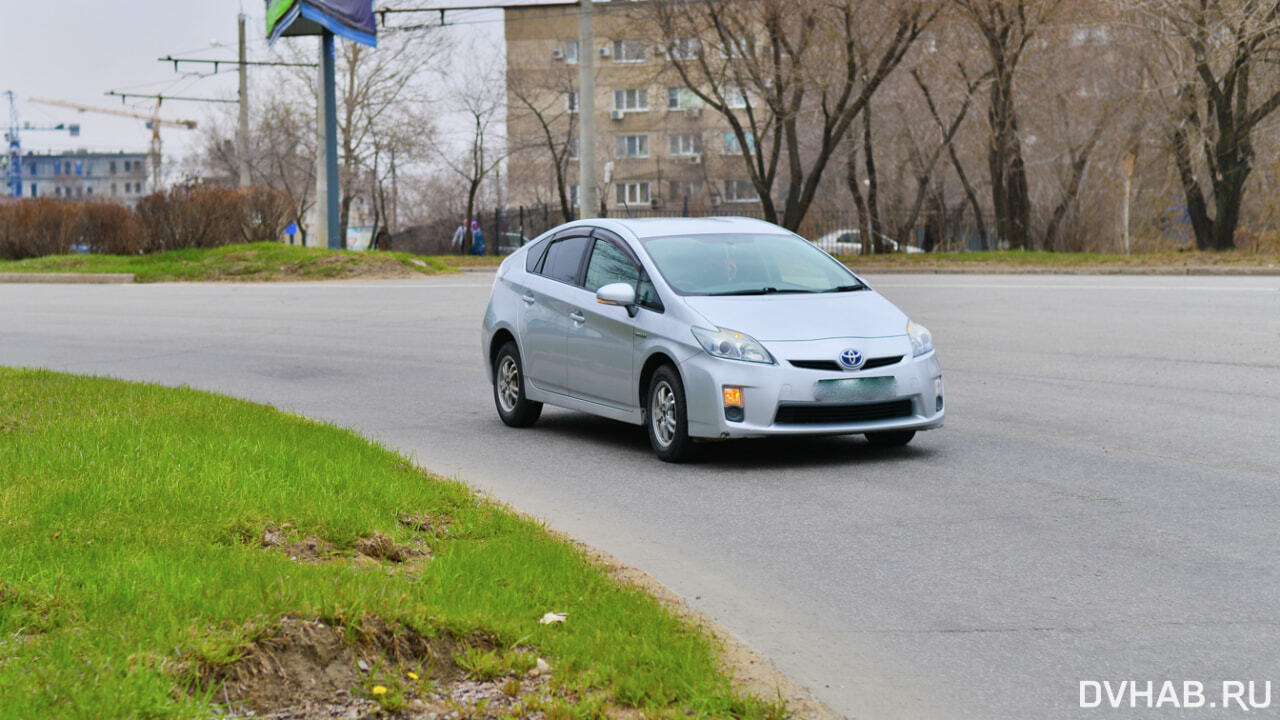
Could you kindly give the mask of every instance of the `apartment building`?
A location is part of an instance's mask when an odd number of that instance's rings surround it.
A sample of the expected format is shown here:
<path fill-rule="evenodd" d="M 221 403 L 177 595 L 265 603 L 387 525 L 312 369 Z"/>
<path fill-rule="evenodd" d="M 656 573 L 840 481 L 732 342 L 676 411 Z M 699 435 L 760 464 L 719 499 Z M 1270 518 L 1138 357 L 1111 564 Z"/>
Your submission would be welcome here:
<path fill-rule="evenodd" d="M 65 199 L 109 199 L 119 201 L 131 207 L 137 200 L 148 192 L 149 179 L 147 153 L 78 151 L 40 153 L 29 151 L 21 157 L 22 171 L 23 197 L 35 197 Z"/>
<path fill-rule="evenodd" d="M 721 115 L 703 107 L 701 100 L 684 86 L 668 59 L 667 43 L 650 41 L 642 4 L 601 2 L 595 4 L 593 48 L 579 48 L 577 4 L 549 2 L 506 7 L 505 12 L 508 100 L 508 192 L 511 205 L 558 204 L 553 155 L 567 146 L 566 182 L 572 203 L 577 205 L 577 129 L 579 61 L 583 52 L 591 52 L 595 62 L 595 111 L 597 175 L 600 199 L 609 215 L 623 215 L 629 208 L 678 214 L 685 210 L 748 214 L 760 206 L 744 166 L 740 144 Z M 702 51 L 697 38 L 674 39 L 672 52 L 691 54 Z"/>

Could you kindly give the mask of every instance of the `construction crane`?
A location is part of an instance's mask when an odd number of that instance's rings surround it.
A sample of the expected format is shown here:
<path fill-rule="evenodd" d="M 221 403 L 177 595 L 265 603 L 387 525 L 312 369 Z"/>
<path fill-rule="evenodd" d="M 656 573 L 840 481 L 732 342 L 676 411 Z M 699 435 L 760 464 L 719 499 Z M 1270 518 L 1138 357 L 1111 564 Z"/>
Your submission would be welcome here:
<path fill-rule="evenodd" d="M 19 126 L 19 122 L 15 98 L 13 91 L 6 91 L 9 101 L 9 129 L 6 135 L 8 142 L 8 180 L 11 197 L 18 198 L 22 195 L 22 180 L 20 131 L 68 131 L 73 138 L 79 136 L 81 125 L 60 123 L 55 125 L 37 126 L 28 122 Z"/>
<path fill-rule="evenodd" d="M 197 125 L 196 120 L 164 119 L 158 117 L 159 101 L 151 115 L 121 109 L 93 107 L 67 101 L 36 98 L 28 98 L 31 102 L 74 109 L 80 112 L 90 112 L 142 119 L 147 121 L 146 127 L 152 131 L 150 154 L 153 176 L 152 188 L 159 188 L 161 173 L 161 143 L 160 128 L 164 126 L 188 129 L 195 129 Z"/>

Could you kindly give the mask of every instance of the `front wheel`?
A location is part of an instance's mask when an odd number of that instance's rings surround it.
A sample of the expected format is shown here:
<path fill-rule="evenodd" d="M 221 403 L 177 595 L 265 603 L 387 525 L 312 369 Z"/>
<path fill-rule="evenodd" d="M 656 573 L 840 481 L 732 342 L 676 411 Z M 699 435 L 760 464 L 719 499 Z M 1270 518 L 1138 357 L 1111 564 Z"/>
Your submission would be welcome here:
<path fill-rule="evenodd" d="M 646 407 L 646 424 L 651 445 L 656 455 L 663 461 L 676 463 L 690 460 L 694 453 L 694 444 L 688 434 L 687 412 L 683 385 L 677 371 L 670 365 L 663 365 L 654 374 L 649 385 Z"/>
<path fill-rule="evenodd" d="M 501 348 L 496 356 L 494 368 L 494 393 L 495 403 L 499 416 L 506 425 L 513 427 L 526 427 L 532 425 L 539 418 L 542 408 L 542 403 L 528 400 L 525 394 L 525 381 L 519 352 L 514 342 L 508 341 Z"/>
<path fill-rule="evenodd" d="M 868 441 L 873 445 L 879 447 L 901 447 L 907 445 L 913 438 L 915 434 L 915 430 L 905 430 L 901 431 L 890 431 L 870 432 L 865 434 Z"/>

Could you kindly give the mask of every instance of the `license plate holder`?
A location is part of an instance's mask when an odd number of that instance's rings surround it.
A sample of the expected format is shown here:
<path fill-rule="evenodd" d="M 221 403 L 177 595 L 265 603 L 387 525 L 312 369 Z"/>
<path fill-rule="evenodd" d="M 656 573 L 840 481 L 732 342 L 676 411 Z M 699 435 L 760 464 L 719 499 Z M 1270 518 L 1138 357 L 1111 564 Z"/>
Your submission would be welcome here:
<path fill-rule="evenodd" d="M 892 398 L 896 393 L 896 379 L 891 376 L 879 376 L 881 377 L 849 378 L 817 381 L 815 388 L 815 400 L 822 402 L 872 401 Z"/>

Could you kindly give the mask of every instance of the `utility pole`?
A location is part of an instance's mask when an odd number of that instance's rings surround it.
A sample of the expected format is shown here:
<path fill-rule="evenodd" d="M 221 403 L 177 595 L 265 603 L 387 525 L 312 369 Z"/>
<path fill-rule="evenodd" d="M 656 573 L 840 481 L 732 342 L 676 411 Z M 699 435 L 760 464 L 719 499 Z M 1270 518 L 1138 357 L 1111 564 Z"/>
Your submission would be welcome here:
<path fill-rule="evenodd" d="M 239 163 L 239 186 L 244 187 L 250 186 L 249 145 L 249 120 L 246 44 L 246 16 L 241 12 L 238 16 L 239 84 L 239 121 L 237 142 Z"/>
<path fill-rule="evenodd" d="M 307 234 L 310 240 L 314 234 L 315 246 L 339 249 L 343 246 L 343 238 L 339 237 L 340 231 L 338 200 L 339 183 L 338 176 L 336 111 L 335 50 L 334 33 L 324 28 L 320 37 L 320 78 L 319 87 L 321 94 L 320 112 L 318 118 L 319 152 L 317 158 L 317 192 L 314 213 L 316 232 Z"/>
<path fill-rule="evenodd" d="M 594 58 L 595 54 L 592 22 L 593 0 L 580 0 L 579 25 L 579 94 L 578 101 L 580 136 L 579 141 L 580 168 L 579 173 L 579 218 L 595 217 L 598 212 L 595 172 L 596 162 L 595 114 L 594 109 Z"/>

